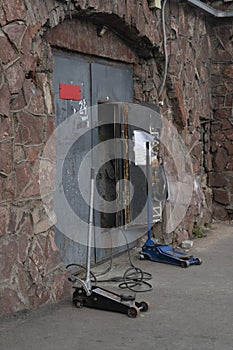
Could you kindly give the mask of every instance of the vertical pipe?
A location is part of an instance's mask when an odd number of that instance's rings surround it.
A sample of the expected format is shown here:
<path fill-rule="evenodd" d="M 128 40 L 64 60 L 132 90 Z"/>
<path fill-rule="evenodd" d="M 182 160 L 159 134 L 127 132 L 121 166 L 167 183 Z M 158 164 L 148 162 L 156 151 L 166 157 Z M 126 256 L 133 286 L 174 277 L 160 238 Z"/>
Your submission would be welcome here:
<path fill-rule="evenodd" d="M 148 238 L 148 243 L 151 239 L 151 218 L 150 201 L 150 192 L 149 188 L 150 170 L 150 165 L 149 148 L 149 142 L 146 142 L 146 168 L 147 192 L 147 220 Z"/>

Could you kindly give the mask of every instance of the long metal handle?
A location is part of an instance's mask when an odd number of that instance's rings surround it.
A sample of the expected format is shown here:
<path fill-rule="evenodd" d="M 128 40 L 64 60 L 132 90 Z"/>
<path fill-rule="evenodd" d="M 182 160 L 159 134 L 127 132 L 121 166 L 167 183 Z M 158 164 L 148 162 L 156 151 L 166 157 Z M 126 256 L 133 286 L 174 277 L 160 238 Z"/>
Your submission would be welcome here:
<path fill-rule="evenodd" d="M 91 174 L 90 193 L 89 212 L 89 225 L 87 243 L 87 250 L 86 269 L 86 282 L 85 280 L 86 285 L 90 292 L 91 294 L 91 278 L 90 274 L 91 260 L 91 243 L 92 239 L 93 223 L 94 200 L 94 189 L 95 173 L 95 169 L 91 168 Z"/>
<path fill-rule="evenodd" d="M 150 176 L 150 155 L 149 150 L 150 152 L 149 142 L 146 142 L 146 165 L 147 189 L 147 221 L 148 237 L 148 241 L 152 240 L 151 239 L 151 217 L 150 200 L 150 190 L 149 186 L 150 186 L 149 182 Z"/>

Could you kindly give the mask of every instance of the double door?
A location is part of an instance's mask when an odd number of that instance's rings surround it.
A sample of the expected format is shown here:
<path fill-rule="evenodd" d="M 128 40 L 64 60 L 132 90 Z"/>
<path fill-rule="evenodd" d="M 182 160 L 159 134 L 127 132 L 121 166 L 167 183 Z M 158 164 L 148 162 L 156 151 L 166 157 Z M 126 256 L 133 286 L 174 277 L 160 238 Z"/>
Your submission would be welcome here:
<path fill-rule="evenodd" d="M 88 198 L 89 194 L 89 173 L 88 164 L 97 169 L 96 180 L 96 191 L 99 196 L 95 199 L 98 209 L 94 213 L 95 228 L 94 232 L 95 246 L 92 253 L 93 263 L 108 257 L 110 244 L 109 235 L 102 233 L 111 228 L 117 227 L 123 219 L 123 211 L 117 209 L 120 198 L 121 188 L 116 186 L 122 176 L 122 161 L 117 157 L 114 139 L 122 137 L 122 127 L 117 121 L 121 112 L 112 102 L 133 102 L 133 86 L 132 69 L 127 65 L 115 64 L 77 55 L 54 51 L 54 74 L 53 78 L 57 133 L 56 138 L 57 155 L 56 160 L 57 165 L 56 188 L 54 196 L 55 213 L 57 220 L 55 228 L 55 240 L 66 265 L 72 262 L 84 264 L 86 257 L 86 250 L 85 241 L 89 212 Z M 112 144 L 114 148 L 106 146 L 103 152 L 94 153 L 100 143 Z M 106 207 L 109 201 L 114 209 L 109 213 Z M 86 159 L 86 166 L 80 167 Z"/>

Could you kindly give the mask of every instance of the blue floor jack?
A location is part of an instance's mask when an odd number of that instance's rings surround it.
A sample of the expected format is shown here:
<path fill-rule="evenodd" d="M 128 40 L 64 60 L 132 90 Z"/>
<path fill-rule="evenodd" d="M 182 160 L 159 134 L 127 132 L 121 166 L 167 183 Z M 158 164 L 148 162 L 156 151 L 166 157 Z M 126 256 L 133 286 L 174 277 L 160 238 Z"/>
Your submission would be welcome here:
<path fill-rule="evenodd" d="M 147 259 L 152 261 L 170 264 L 180 266 L 186 268 L 192 265 L 199 265 L 203 262 L 199 258 L 192 256 L 187 256 L 186 253 L 175 250 L 171 246 L 167 245 L 159 244 L 155 244 L 151 237 L 151 231 L 150 208 L 150 195 L 148 185 L 147 188 L 147 213 L 148 223 L 147 221 L 148 228 L 147 232 L 148 236 L 147 240 L 143 246 L 140 253 L 140 259 Z M 147 179 L 149 179 L 149 142 L 146 142 L 147 169 Z"/>
<path fill-rule="evenodd" d="M 174 249 L 170 246 L 169 245 L 155 244 L 150 238 L 150 234 L 148 231 L 148 239 L 145 244 L 144 244 L 140 253 L 140 258 L 143 259 L 148 259 L 152 261 L 170 264 L 176 265 L 185 268 L 189 267 L 191 265 L 199 265 L 203 262 L 197 257 L 191 256 L 187 256 L 184 252 L 180 252 Z"/>

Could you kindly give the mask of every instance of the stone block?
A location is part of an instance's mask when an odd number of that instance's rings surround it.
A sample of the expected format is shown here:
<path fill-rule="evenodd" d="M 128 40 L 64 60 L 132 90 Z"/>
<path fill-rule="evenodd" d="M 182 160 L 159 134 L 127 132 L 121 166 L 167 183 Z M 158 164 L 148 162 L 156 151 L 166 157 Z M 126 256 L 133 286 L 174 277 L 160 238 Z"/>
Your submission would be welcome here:
<path fill-rule="evenodd" d="M 8 224 L 7 229 L 8 234 L 14 234 L 16 233 L 17 217 L 17 211 L 13 209 L 15 208 L 13 207 L 12 206 L 9 214 L 9 220 Z"/>
<path fill-rule="evenodd" d="M 205 168 L 208 172 L 212 170 L 213 166 L 212 165 L 212 157 L 210 153 L 207 153 L 207 154 L 204 159 L 204 164 Z"/>
<path fill-rule="evenodd" d="M 17 62 L 6 69 L 6 78 L 8 82 L 10 92 L 12 93 L 10 94 L 19 94 L 22 88 L 24 79 L 24 73 L 22 69 L 19 61 L 17 61 Z"/>
<path fill-rule="evenodd" d="M 230 203 L 229 198 L 229 194 L 227 190 L 223 189 L 213 189 L 213 196 L 215 201 L 221 204 L 222 204 L 226 205 Z"/>
<path fill-rule="evenodd" d="M 17 196 L 18 196 L 22 193 L 23 189 L 27 186 L 30 180 L 31 176 L 31 172 L 29 167 L 27 163 L 25 162 L 23 162 L 15 167 L 16 175 L 16 186 Z"/>
<path fill-rule="evenodd" d="M 46 253 L 45 255 L 46 249 L 46 237 L 40 236 L 38 241 L 38 237 L 37 236 L 35 240 L 34 238 L 34 242 L 30 250 L 30 262 L 31 260 L 34 264 L 35 265 L 38 276 L 43 276 L 45 271 Z"/>
<path fill-rule="evenodd" d="M 4 287 L 0 287 L 0 315 L 4 315 L 6 314 L 15 312 L 21 310 L 25 307 L 19 297 L 17 291 L 16 291 L 12 288 L 6 287 L 2 286 Z"/>
<path fill-rule="evenodd" d="M 186 37 L 187 39 L 188 35 L 188 23 L 185 11 L 185 7 L 183 6 L 179 6 L 180 11 L 179 12 L 179 35 L 182 36 Z"/>
<path fill-rule="evenodd" d="M 213 113 L 214 120 L 218 120 L 227 119 L 231 117 L 231 113 L 232 114 L 230 109 L 223 108 L 221 109 L 222 108 L 217 108 Z"/>
<path fill-rule="evenodd" d="M 2 5 L 6 16 L 6 20 L 9 22 L 13 22 L 15 20 L 24 20 L 26 17 L 26 9 L 23 0 L 4 0 Z"/>
<path fill-rule="evenodd" d="M 134 84 L 134 98 L 137 100 L 142 100 L 143 92 L 142 86 L 139 84 Z"/>
<path fill-rule="evenodd" d="M 218 147 L 218 143 L 216 142 L 212 142 L 211 140 L 211 150 L 213 153 L 217 151 Z"/>
<path fill-rule="evenodd" d="M 56 173 L 56 165 L 54 162 L 52 163 L 48 160 L 44 159 L 40 164 L 40 180 L 39 178 L 40 189 L 41 195 L 46 195 L 46 196 L 50 193 L 54 191 L 55 187 Z M 52 156 L 54 150 L 52 148 L 52 153 L 48 154 L 49 153 L 49 152 L 45 155 L 49 154 L 48 155 L 50 160 L 51 154 Z"/>
<path fill-rule="evenodd" d="M 50 220 L 50 218 L 46 216 L 43 218 L 35 224 L 34 229 L 34 233 L 36 234 L 48 231 L 50 227 L 51 228 L 53 226 L 54 222 Z"/>
<path fill-rule="evenodd" d="M 219 107 L 224 107 L 225 105 L 225 100 L 224 96 L 213 96 L 212 99 L 212 104 L 214 109 L 221 108 Z"/>
<path fill-rule="evenodd" d="M 212 53 L 212 58 L 214 61 L 227 62 L 231 62 L 232 58 L 230 52 L 227 52 L 226 50 L 219 48 L 217 50 L 213 50 Z"/>
<path fill-rule="evenodd" d="M 228 213 L 224 206 L 214 202 L 213 205 L 213 218 L 216 219 L 223 220 L 227 220 L 228 216 Z"/>
<path fill-rule="evenodd" d="M 211 75 L 211 84 L 212 88 L 215 87 L 217 87 L 222 84 L 222 79 L 220 75 Z"/>
<path fill-rule="evenodd" d="M 45 114 L 45 102 L 43 94 L 41 90 L 37 85 L 37 81 L 36 80 L 32 82 L 35 84 L 33 84 L 34 86 L 31 91 L 29 104 L 27 110 L 30 113 L 35 115 L 40 114 L 40 115 Z"/>
<path fill-rule="evenodd" d="M 213 203 L 212 194 L 212 189 L 211 191 L 208 187 L 207 189 L 204 189 L 203 191 L 205 198 L 207 209 L 207 211 L 211 212 L 212 210 L 212 201 Z"/>
<path fill-rule="evenodd" d="M 0 249 L 0 275 L 1 281 L 5 280 L 10 279 L 10 278 L 12 274 L 13 268 L 18 258 L 18 246 L 16 241 L 12 239 L 1 244 Z"/>
<path fill-rule="evenodd" d="M 18 237 L 18 241 L 19 259 L 21 263 L 23 263 L 25 262 L 28 256 L 29 249 L 31 244 L 31 241 L 29 239 L 29 235 L 26 233 L 21 233 Z"/>
<path fill-rule="evenodd" d="M 0 11 L 0 25 L 3 27 L 6 23 L 6 17 L 4 11 Z"/>
<path fill-rule="evenodd" d="M 232 140 L 233 142 L 233 128 L 230 128 L 232 129 L 226 130 L 223 131 L 225 136 L 227 140 Z"/>
<path fill-rule="evenodd" d="M 0 89 L 0 97 L 1 95 L 0 104 L 0 116 L 4 116 L 9 117 L 10 115 L 10 93 L 8 87 L 5 85 L 3 85 Z M 3 123 L 2 118 L 0 118 L 0 123 Z M 2 133 L 2 131 L 0 127 L 0 136 Z M 1 42 L 0 44 L 1 46 Z"/>
<path fill-rule="evenodd" d="M 233 125 L 232 124 L 229 120 L 225 119 L 221 121 L 221 126 L 222 130 L 227 130 L 232 129 Z M 233 102 L 233 99 L 232 100 Z"/>
<path fill-rule="evenodd" d="M 51 299 L 49 290 L 41 283 L 40 284 L 32 285 L 32 286 L 28 292 L 28 296 L 30 304 L 30 306 L 34 309 L 38 308 L 39 306 L 44 304 L 48 302 Z"/>
<path fill-rule="evenodd" d="M 28 272 L 30 276 L 30 278 L 33 284 L 41 283 L 42 281 L 40 274 L 36 265 L 33 260 L 29 259 L 28 264 Z"/>
<path fill-rule="evenodd" d="M 19 127 L 22 139 L 21 142 L 26 145 L 30 144 L 33 145 L 41 144 L 43 140 L 44 117 L 33 117 L 31 114 L 27 113 L 19 113 L 18 116 L 18 127 Z"/>
<path fill-rule="evenodd" d="M 26 160 L 25 155 L 24 149 L 23 146 L 19 145 L 15 145 L 14 152 L 14 161 L 17 163 L 19 163 Z M 16 139 L 16 141 L 21 141 L 17 139 Z"/>
<path fill-rule="evenodd" d="M 41 27 L 41 24 L 37 23 L 36 25 L 28 25 L 27 29 L 25 30 L 24 35 L 22 39 L 21 48 L 22 60 L 21 58 L 22 66 L 23 67 L 25 72 L 32 71 L 34 72 L 36 68 L 36 63 L 40 56 L 38 53 L 38 51 L 36 52 L 32 50 L 32 42 L 34 35 L 35 37 L 36 32 L 38 32 Z M 39 38 L 36 42 L 35 40 L 35 45 L 38 49 L 38 43 L 41 43 L 40 42 Z M 35 56 L 34 57 L 33 52 L 35 52 Z"/>
<path fill-rule="evenodd" d="M 212 89 L 212 94 L 216 96 L 220 96 L 224 95 L 228 92 L 228 88 L 226 84 L 222 84 L 213 88 Z"/>
<path fill-rule="evenodd" d="M 17 54 L 12 46 L 6 37 L 0 35 L 0 48 L 1 46 L 0 55 L 0 60 L 1 60 L 3 64 L 7 64 L 12 61 L 16 59 L 17 58 Z"/>
<path fill-rule="evenodd" d="M 218 149 L 213 161 L 214 169 L 218 171 L 222 171 L 224 170 L 227 163 L 227 151 L 222 147 L 218 148 Z"/>
<path fill-rule="evenodd" d="M 29 145 L 29 146 L 24 147 L 24 149 L 26 153 L 26 158 L 29 162 L 31 166 L 35 166 L 34 165 L 39 158 L 39 157 L 41 154 L 43 149 L 42 146 L 33 146 Z"/>
<path fill-rule="evenodd" d="M 1 205 L 0 208 L 0 237 L 4 236 L 6 233 L 7 229 L 7 225 L 9 218 L 9 207 L 6 205 Z M 1 187 L 0 190 L 1 192 Z"/>
<path fill-rule="evenodd" d="M 176 102 L 174 104 L 174 117 L 175 121 L 183 127 L 185 127 L 187 122 L 187 113 L 185 107 L 183 94 L 182 89 L 180 83 L 176 83 L 174 89 L 175 87 L 175 93 L 176 99 L 175 97 Z"/>
<path fill-rule="evenodd" d="M 55 243 L 54 238 L 54 234 L 51 230 L 50 232 L 47 239 L 46 246 L 46 272 L 48 273 L 52 271 L 56 267 L 61 266 L 62 262 L 61 256 Z"/>
<path fill-rule="evenodd" d="M 179 69 L 178 63 L 176 57 L 176 55 L 172 54 L 169 57 L 169 62 L 168 71 L 169 75 L 178 75 Z"/>
<path fill-rule="evenodd" d="M 220 123 L 216 125 L 213 125 L 211 128 L 211 140 L 216 141 L 223 141 L 225 138 L 225 136 L 222 130 L 221 129 L 221 124 Z"/>
<path fill-rule="evenodd" d="M 37 74 L 37 80 L 39 84 L 43 89 L 43 93 L 45 102 L 46 110 L 47 113 L 46 114 L 50 115 L 54 113 L 54 109 L 53 100 L 51 92 L 50 86 L 47 75 L 45 74 Z"/>
<path fill-rule="evenodd" d="M 212 139 L 214 140 L 214 139 L 218 140 L 219 139 L 219 135 L 215 136 L 217 135 L 215 135 L 217 131 L 219 133 L 221 130 L 221 125 L 222 121 L 220 120 L 216 120 L 218 121 L 214 121 L 211 126 L 210 130 L 211 130 Z M 223 133 L 222 134 L 223 136 Z"/>
<path fill-rule="evenodd" d="M 225 97 L 225 107 L 229 107 L 231 110 L 233 103 L 232 104 L 233 99 L 233 94 L 227 94 Z"/>
<path fill-rule="evenodd" d="M 67 271 L 57 271 L 57 273 L 53 275 L 53 277 L 50 286 L 53 292 L 53 296 L 56 301 L 62 300 L 63 299 L 68 296 L 71 296 L 71 292 L 70 283 L 68 280 L 69 274 Z"/>
<path fill-rule="evenodd" d="M 197 158 L 197 159 L 201 159 L 202 155 L 203 148 L 203 144 L 200 142 L 193 147 L 192 148 L 191 154 Z"/>
<path fill-rule="evenodd" d="M 22 198 L 30 198 L 36 196 L 36 197 L 40 197 L 40 188 L 39 171 L 39 163 L 37 163 L 34 167 L 30 182 L 29 183 L 26 190 L 24 192 L 22 196 L 24 197 Z"/>
<path fill-rule="evenodd" d="M 233 155 L 233 142 L 225 142 L 224 144 L 224 148 L 226 148 L 227 149 L 228 155 Z"/>
<path fill-rule="evenodd" d="M 12 119 L 9 117 L 2 117 L 0 114 L 0 139 L 8 138 L 8 137 L 12 135 Z"/>
<path fill-rule="evenodd" d="M 28 299 L 28 290 L 30 289 L 31 283 L 27 269 L 25 269 L 25 265 L 24 262 L 18 262 L 16 266 L 16 273 L 17 277 L 16 281 L 17 287 L 17 291 L 19 291 L 20 297 L 23 302 L 24 309 L 30 307 Z"/>
<path fill-rule="evenodd" d="M 17 210 L 15 212 L 16 217 L 15 224 L 15 230 L 17 235 L 23 235 L 27 236 L 30 241 L 33 233 L 32 226 L 31 215 L 28 208 L 17 208 Z"/>
<path fill-rule="evenodd" d="M 25 24 L 21 22 L 14 22 L 7 25 L 2 28 L 3 32 L 7 35 L 9 39 L 15 46 L 20 51 L 22 38 L 26 28 Z"/>
<path fill-rule="evenodd" d="M 227 186 L 228 182 L 226 176 L 221 172 L 210 172 L 208 175 L 208 185 L 211 187 L 223 187 Z"/>
<path fill-rule="evenodd" d="M 13 145 L 12 141 L 5 141 L 0 143 L 0 172 L 7 173 L 5 174 L 11 173 L 13 165 Z"/>
<path fill-rule="evenodd" d="M 26 105 L 26 103 L 24 95 L 22 89 L 21 89 L 18 94 L 14 95 L 15 96 L 11 98 L 11 110 L 14 111 L 18 111 L 23 109 Z"/>

